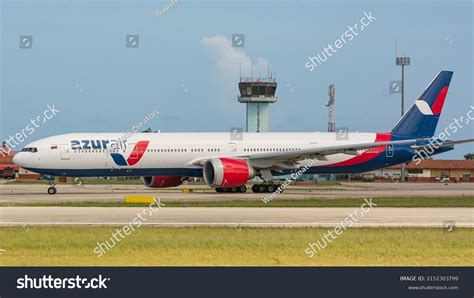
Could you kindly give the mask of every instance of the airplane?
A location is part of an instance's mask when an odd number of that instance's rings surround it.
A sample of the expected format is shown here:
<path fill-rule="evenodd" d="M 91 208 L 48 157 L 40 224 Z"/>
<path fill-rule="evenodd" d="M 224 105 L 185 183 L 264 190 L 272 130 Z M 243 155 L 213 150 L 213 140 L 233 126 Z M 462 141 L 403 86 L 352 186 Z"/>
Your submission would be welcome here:
<path fill-rule="evenodd" d="M 280 186 L 273 181 L 280 176 L 293 174 L 305 167 L 305 174 L 337 174 L 360 173 L 409 162 L 417 158 L 421 150 L 429 149 L 429 156 L 445 152 L 454 149 L 454 145 L 474 141 L 474 139 L 455 141 L 433 138 L 448 90 L 453 73 L 452 71 L 441 71 L 393 128 L 389 132 L 375 133 L 349 133 L 304 132 L 293 133 L 283 132 L 245 133 L 238 135 L 231 133 L 120 133 L 69 133 L 46 138 L 30 143 L 14 156 L 13 162 L 23 168 L 41 174 L 49 183 L 48 193 L 54 195 L 57 191 L 54 182 L 54 176 L 82 177 L 141 176 L 145 186 L 155 188 L 178 186 L 191 177 L 202 177 L 209 186 L 214 187 L 216 192 L 247 192 L 246 182 L 255 177 L 261 177 L 263 182 L 252 185 L 252 191 L 258 193 L 273 192 Z"/>

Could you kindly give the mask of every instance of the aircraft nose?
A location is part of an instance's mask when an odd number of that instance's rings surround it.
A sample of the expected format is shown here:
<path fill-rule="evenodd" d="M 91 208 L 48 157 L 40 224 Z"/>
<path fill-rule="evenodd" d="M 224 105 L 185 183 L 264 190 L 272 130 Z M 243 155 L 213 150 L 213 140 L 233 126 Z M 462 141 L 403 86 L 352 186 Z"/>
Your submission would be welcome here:
<path fill-rule="evenodd" d="M 19 152 L 15 154 L 12 160 L 14 164 L 18 165 L 19 166 L 23 166 L 25 161 L 25 156 L 23 152 Z"/>

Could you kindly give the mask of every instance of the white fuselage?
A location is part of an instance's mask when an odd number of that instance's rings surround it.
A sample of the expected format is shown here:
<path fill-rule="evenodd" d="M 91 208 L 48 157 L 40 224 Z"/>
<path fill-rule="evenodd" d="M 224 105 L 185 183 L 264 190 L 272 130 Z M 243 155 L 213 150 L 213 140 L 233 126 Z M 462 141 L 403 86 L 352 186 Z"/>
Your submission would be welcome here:
<path fill-rule="evenodd" d="M 19 152 L 14 161 L 22 166 L 42 173 L 47 169 L 66 170 L 79 170 L 75 172 L 65 171 L 64 175 L 73 176 L 105 176 L 124 175 L 124 171 L 129 170 L 131 175 L 163 175 L 192 173 L 200 168 L 195 162 L 202 159 L 229 157 L 242 157 L 258 153 L 291 151 L 314 147 L 375 142 L 377 134 L 373 133 L 350 133 L 344 134 L 312 132 L 310 133 L 157 133 L 137 133 L 128 135 L 123 133 L 76 133 L 66 134 L 45 138 L 29 144 L 24 148 L 36 148 L 36 152 Z M 346 154 L 335 154 L 327 156 L 327 160 L 314 160 L 314 166 L 322 166 L 345 161 L 355 156 Z M 122 155 L 124 160 L 128 160 L 131 156 L 140 155 L 133 165 L 117 163 L 111 155 Z M 141 152 L 134 151 L 135 145 L 141 142 L 147 142 L 146 148 Z"/>

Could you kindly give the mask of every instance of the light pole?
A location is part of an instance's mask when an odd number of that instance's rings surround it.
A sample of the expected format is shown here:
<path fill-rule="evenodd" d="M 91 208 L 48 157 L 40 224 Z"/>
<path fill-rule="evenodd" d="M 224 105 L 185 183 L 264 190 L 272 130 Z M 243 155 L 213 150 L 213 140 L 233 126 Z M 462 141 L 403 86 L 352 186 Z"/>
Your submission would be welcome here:
<path fill-rule="evenodd" d="M 396 65 L 400 65 L 401 67 L 401 115 L 403 118 L 404 112 L 404 67 L 410 65 L 410 57 L 402 56 L 404 57 L 396 57 Z M 405 165 L 404 162 L 401 166 L 401 175 L 400 179 L 401 181 L 405 181 L 406 177 L 405 170 Z"/>

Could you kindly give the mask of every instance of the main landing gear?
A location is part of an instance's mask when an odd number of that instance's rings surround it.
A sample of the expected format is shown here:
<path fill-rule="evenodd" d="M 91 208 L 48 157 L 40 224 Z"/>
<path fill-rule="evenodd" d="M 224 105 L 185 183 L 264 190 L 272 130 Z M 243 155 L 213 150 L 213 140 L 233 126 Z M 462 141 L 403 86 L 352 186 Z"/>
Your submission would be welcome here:
<path fill-rule="evenodd" d="M 256 184 L 252 186 L 252 192 L 257 193 L 271 193 L 277 190 L 281 185 L 277 184 Z M 245 193 L 247 190 L 247 188 L 244 184 L 243 186 L 231 187 L 217 187 L 216 186 L 215 191 L 219 193 Z M 283 189 L 281 189 L 280 192 L 283 192 Z"/>
<path fill-rule="evenodd" d="M 271 193 L 277 190 L 281 185 L 271 183 L 269 184 L 256 184 L 252 186 L 252 191 L 255 193 Z M 284 192 L 282 188 L 280 192 Z"/>
<path fill-rule="evenodd" d="M 223 193 L 221 192 L 232 193 L 244 193 L 247 191 L 247 187 L 244 185 L 240 186 L 234 187 L 227 187 L 221 188 L 223 187 L 217 187 L 215 188 L 216 192 Z"/>
<path fill-rule="evenodd" d="M 260 178 L 265 182 L 261 184 L 254 184 L 252 187 L 252 191 L 255 193 L 272 193 L 279 189 L 281 185 L 272 183 L 274 179 L 272 174 L 270 170 L 268 169 L 262 169 L 259 174 Z M 283 189 L 280 189 L 280 192 L 283 192 Z"/>

